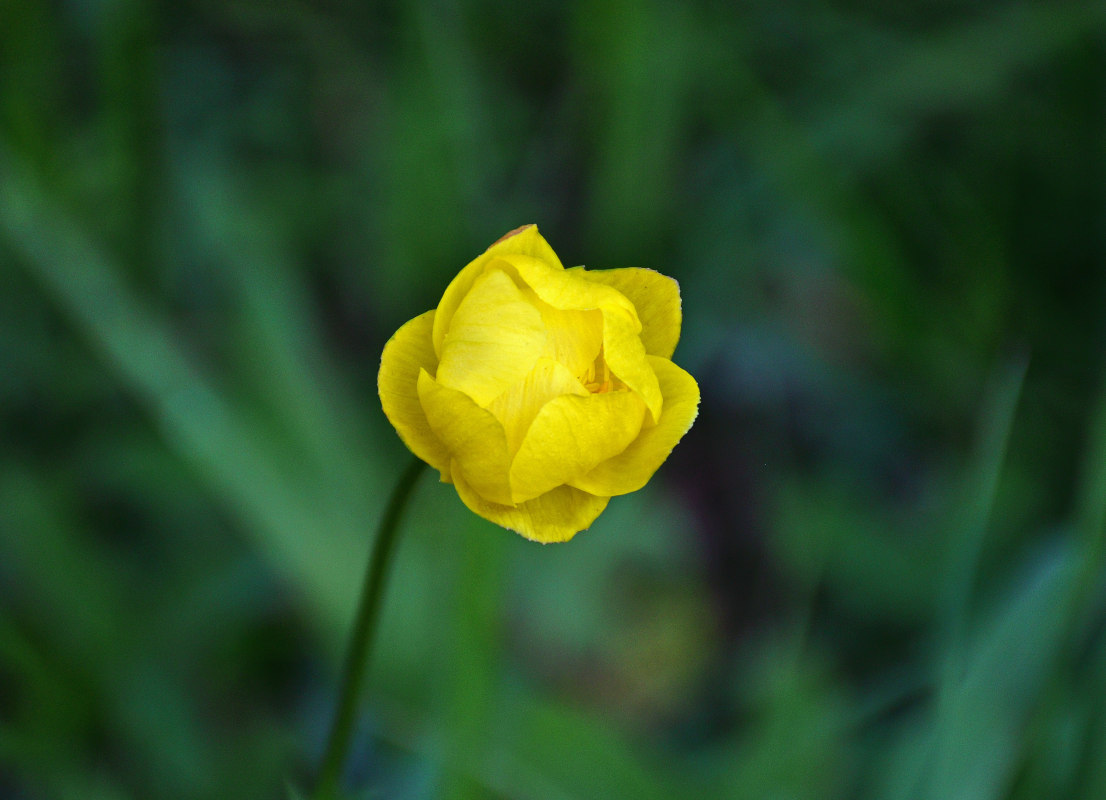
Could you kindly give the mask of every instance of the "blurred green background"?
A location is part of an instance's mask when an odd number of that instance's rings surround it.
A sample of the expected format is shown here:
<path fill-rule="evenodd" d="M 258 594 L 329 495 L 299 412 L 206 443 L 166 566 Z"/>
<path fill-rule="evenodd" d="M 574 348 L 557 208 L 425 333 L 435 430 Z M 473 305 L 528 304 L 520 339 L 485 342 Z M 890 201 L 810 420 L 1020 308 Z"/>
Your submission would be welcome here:
<path fill-rule="evenodd" d="M 333 709 L 339 661 L 376 522 L 408 455 L 381 413 L 374 385 L 382 344 L 402 322 L 434 306 L 455 271 L 509 229 L 535 221 L 567 265 L 653 267 L 681 281 L 686 329 L 675 359 L 701 381 L 701 418 L 648 488 L 621 499 L 569 545 L 540 547 L 470 515 L 450 488 L 423 476 L 400 544 L 347 781 L 356 798 L 688 798 L 958 800 L 1106 797 L 1106 6 L 1100 3 L 916 2 L 467 2 L 4 0 L 0 3 L 0 798 L 278 798 L 309 787 Z"/>

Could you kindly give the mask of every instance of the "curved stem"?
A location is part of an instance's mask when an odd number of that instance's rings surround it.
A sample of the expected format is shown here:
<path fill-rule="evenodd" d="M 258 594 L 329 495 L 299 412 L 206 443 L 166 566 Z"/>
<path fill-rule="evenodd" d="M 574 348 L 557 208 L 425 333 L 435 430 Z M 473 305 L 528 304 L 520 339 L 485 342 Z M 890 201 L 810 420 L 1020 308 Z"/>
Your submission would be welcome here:
<path fill-rule="evenodd" d="M 345 763 L 357 710 L 359 697 L 370 655 L 384 588 L 398 530 L 398 525 L 415 484 L 425 465 L 421 460 L 415 459 L 402 476 L 393 491 L 375 540 L 362 587 L 356 619 L 344 665 L 337 712 L 333 723 L 320 769 L 317 787 L 313 797 L 317 800 L 328 800 L 336 796 L 342 768 Z"/>

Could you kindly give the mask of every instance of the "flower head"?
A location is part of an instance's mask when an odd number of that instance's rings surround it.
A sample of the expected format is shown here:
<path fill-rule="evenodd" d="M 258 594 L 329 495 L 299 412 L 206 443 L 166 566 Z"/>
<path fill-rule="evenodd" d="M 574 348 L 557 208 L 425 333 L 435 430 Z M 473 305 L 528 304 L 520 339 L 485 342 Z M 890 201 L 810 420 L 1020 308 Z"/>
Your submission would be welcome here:
<path fill-rule="evenodd" d="M 565 541 L 592 523 L 613 496 L 640 490 L 659 467 L 696 418 L 700 391 L 693 377 L 670 361 L 681 331 L 681 306 L 677 282 L 654 271 L 635 268 L 590 271 L 580 267 L 566 269 L 534 225 L 527 225 L 509 233 L 464 268 L 448 286 L 437 308 L 413 319 L 400 328 L 384 348 L 377 382 L 384 412 L 409 449 L 440 472 L 442 481 L 453 484 L 465 505 L 480 516 L 539 542 Z"/>

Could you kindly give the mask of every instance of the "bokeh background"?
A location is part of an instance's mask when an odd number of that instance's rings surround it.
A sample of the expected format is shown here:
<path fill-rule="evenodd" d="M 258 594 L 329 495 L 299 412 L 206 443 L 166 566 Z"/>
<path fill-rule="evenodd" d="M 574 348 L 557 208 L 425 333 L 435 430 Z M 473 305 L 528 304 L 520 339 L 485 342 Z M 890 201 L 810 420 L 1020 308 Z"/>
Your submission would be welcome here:
<path fill-rule="evenodd" d="M 653 267 L 681 281 L 686 328 L 675 358 L 701 381 L 699 421 L 647 489 L 621 499 L 568 546 L 536 546 L 468 514 L 451 489 L 423 476 L 400 544 L 346 784 L 355 798 L 686 798 L 962 800 L 1106 797 L 1106 37 L 1106 5 L 1087 2 L 708 2 L 377 2 L 282 0 L 6 0 L 0 4 L 0 796 L 7 798 L 284 798 L 309 789 L 333 707 L 340 661 L 374 527 L 408 455 L 381 413 L 374 384 L 382 344 L 402 322 L 434 306 L 454 272 L 510 228 L 535 221 L 567 264 Z"/>

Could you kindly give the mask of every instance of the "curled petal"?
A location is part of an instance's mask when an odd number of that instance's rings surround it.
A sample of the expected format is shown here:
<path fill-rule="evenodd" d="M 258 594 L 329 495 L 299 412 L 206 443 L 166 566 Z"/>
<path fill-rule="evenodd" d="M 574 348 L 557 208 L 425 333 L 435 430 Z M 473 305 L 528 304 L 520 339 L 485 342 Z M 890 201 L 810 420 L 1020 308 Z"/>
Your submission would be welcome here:
<path fill-rule="evenodd" d="M 633 303 L 642 326 L 640 336 L 647 354 L 670 359 L 675 349 L 681 333 L 682 313 L 679 285 L 675 280 L 651 269 L 635 268 L 588 270 L 581 268 L 572 268 L 567 272 L 580 275 L 587 280 L 613 287 Z"/>
<path fill-rule="evenodd" d="M 617 377 L 644 400 L 652 421 L 660 420 L 664 401 L 657 377 L 633 321 L 617 310 L 604 309 L 603 314 L 604 323 L 603 338 L 604 356 L 607 364 Z"/>
<path fill-rule="evenodd" d="M 515 455 L 534 419 L 548 402 L 563 395 L 589 396 L 582 383 L 565 366 L 551 359 L 541 357 L 526 377 L 515 384 L 494 400 L 488 407 L 504 427 L 511 457 Z"/>
<path fill-rule="evenodd" d="M 480 495 L 467 481 L 463 470 L 455 469 L 453 479 L 459 496 L 468 508 L 485 519 L 516 532 L 529 539 L 544 543 L 568 541 L 578 532 L 588 527 L 609 503 L 609 497 L 599 497 L 569 486 L 560 486 L 536 498 L 511 506 L 490 502 Z"/>
<path fill-rule="evenodd" d="M 504 236 L 466 266 L 449 284 L 438 306 L 432 334 L 433 349 L 440 358 L 445 332 L 449 329 L 453 316 L 479 276 L 483 273 L 489 261 L 501 255 L 518 254 L 540 259 L 554 269 L 563 269 L 561 262 L 535 225 L 525 225 Z"/>
<path fill-rule="evenodd" d="M 523 255 L 505 255 L 500 257 L 543 302 L 561 310 L 618 309 L 631 320 L 636 332 L 641 330 L 634 305 L 616 289 L 602 284 L 585 280 L 578 269 L 568 270 L 554 268 L 539 259 Z"/>
<path fill-rule="evenodd" d="M 586 474 L 570 481 L 571 485 L 593 494 L 610 496 L 630 493 L 643 487 L 669 455 L 674 447 L 689 429 L 697 415 L 700 396 L 698 385 L 690 374 L 666 359 L 649 355 L 650 361 L 658 377 L 665 402 L 663 413 L 655 426 L 643 428 L 640 434 L 624 451 L 600 464 Z"/>
<path fill-rule="evenodd" d="M 420 401 L 417 389 L 420 370 L 435 371 L 437 363 L 431 340 L 434 311 L 429 311 L 405 323 L 385 345 L 378 374 L 378 390 L 383 410 L 403 441 L 414 454 L 440 471 L 443 481 L 450 482 L 450 457 L 447 449 L 430 427 Z"/>
<path fill-rule="evenodd" d="M 511 466 L 510 479 L 513 500 L 520 502 L 539 496 L 588 472 L 599 464 L 623 451 L 641 431 L 645 408 L 643 401 L 637 394 L 629 391 L 582 395 L 567 395 L 551 400 L 543 406 L 534 419 Z"/>
<path fill-rule="evenodd" d="M 420 370 L 417 389 L 430 428 L 448 450 L 452 458 L 451 475 L 455 481 L 458 473 L 463 473 L 469 484 L 484 497 L 491 501 L 506 504 L 513 503 L 508 481 L 510 463 L 504 429 L 492 413 L 479 406 L 465 393 L 440 384 L 424 370 Z"/>

